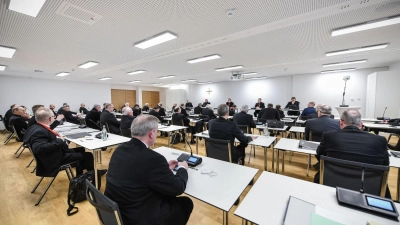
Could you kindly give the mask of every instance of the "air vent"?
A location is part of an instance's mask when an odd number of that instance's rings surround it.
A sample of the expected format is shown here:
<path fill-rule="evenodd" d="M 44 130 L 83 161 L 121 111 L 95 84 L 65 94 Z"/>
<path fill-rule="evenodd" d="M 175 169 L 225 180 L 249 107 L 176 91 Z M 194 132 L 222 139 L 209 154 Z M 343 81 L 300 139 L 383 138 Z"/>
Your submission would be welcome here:
<path fill-rule="evenodd" d="M 93 12 L 87 10 L 72 4 L 64 1 L 56 11 L 56 13 L 60 15 L 89 25 L 92 25 L 102 18 L 102 16 Z"/>

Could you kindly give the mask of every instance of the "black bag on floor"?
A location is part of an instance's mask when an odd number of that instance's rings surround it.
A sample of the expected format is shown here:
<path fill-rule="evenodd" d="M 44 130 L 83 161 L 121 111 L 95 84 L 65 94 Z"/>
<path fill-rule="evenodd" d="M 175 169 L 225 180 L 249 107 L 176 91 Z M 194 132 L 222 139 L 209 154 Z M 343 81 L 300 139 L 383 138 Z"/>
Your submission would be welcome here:
<path fill-rule="evenodd" d="M 181 137 L 180 133 L 173 133 L 171 136 L 171 144 L 176 144 L 180 143 Z"/>
<path fill-rule="evenodd" d="M 87 187 L 85 183 L 86 178 L 88 180 L 94 185 L 95 176 L 94 171 L 89 171 L 87 172 L 82 174 L 71 179 L 68 192 L 68 196 L 67 205 L 68 203 L 67 215 L 69 216 L 73 215 L 78 212 L 78 207 L 75 207 L 75 203 L 82 202 L 80 201 L 86 200 L 86 189 Z M 101 178 L 102 177 L 98 176 L 98 187 L 100 190 L 101 184 Z M 75 211 L 71 211 L 75 209 Z"/>

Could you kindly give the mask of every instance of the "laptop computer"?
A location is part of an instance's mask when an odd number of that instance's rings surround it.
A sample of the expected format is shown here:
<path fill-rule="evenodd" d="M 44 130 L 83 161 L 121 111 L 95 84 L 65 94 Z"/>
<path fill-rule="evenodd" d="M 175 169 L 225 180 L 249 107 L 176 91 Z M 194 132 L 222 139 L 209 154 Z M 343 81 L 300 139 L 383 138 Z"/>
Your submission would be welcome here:
<path fill-rule="evenodd" d="M 299 144 L 299 148 L 301 148 L 313 150 L 317 150 L 317 149 L 319 145 L 318 143 L 310 142 L 311 141 L 300 140 Z"/>

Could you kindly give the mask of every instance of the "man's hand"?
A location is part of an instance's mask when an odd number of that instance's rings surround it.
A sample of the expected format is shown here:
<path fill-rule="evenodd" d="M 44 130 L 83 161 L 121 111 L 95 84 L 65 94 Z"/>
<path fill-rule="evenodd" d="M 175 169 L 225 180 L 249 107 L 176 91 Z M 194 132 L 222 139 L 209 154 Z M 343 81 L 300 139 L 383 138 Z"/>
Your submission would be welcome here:
<path fill-rule="evenodd" d="M 251 136 L 252 140 L 254 140 L 258 138 L 258 136 Z"/>
<path fill-rule="evenodd" d="M 59 136 L 55 137 L 58 138 L 62 140 L 62 141 L 66 141 L 65 140 L 63 137 Z"/>
<path fill-rule="evenodd" d="M 168 162 L 170 170 L 173 170 L 174 169 L 177 164 L 178 166 L 178 161 L 176 160 L 171 160 Z"/>
<path fill-rule="evenodd" d="M 23 113 L 21 116 L 26 119 L 30 119 L 30 115 L 26 113 Z"/>
<path fill-rule="evenodd" d="M 58 116 L 57 114 L 56 120 L 61 121 L 63 118 L 64 120 L 64 115 L 63 114 L 59 114 Z"/>
<path fill-rule="evenodd" d="M 188 170 L 188 165 L 186 161 L 182 161 L 184 162 L 178 162 L 178 166 L 182 166 L 185 167 L 186 170 Z"/>

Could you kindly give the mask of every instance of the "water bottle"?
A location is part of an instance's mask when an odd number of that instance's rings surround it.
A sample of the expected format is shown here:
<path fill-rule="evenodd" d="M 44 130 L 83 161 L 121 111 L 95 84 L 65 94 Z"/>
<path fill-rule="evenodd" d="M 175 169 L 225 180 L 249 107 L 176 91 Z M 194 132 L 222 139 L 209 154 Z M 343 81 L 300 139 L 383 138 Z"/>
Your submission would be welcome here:
<path fill-rule="evenodd" d="M 84 115 L 83 109 L 81 112 L 81 115 Z"/>
<path fill-rule="evenodd" d="M 106 141 L 108 137 L 106 127 L 105 129 L 105 125 L 103 125 L 103 128 L 101 132 L 102 140 L 105 141 Z"/>
<path fill-rule="evenodd" d="M 268 123 L 265 123 L 264 126 L 264 136 L 267 137 L 269 136 L 268 131 Z"/>

